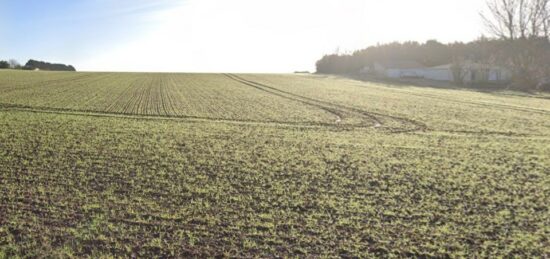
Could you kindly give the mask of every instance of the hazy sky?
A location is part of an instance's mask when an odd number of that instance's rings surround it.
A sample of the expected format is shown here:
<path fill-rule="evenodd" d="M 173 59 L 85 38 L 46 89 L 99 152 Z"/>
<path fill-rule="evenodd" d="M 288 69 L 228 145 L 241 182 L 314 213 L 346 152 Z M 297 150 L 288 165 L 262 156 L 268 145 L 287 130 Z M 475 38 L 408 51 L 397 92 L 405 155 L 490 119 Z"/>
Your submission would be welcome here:
<path fill-rule="evenodd" d="M 291 72 L 297 70 L 314 70 L 314 63 L 324 54 L 332 53 L 338 49 L 342 52 L 363 48 L 373 44 L 395 41 L 437 39 L 444 42 L 473 40 L 484 32 L 479 15 L 485 3 L 481 0 L 146 0 L 0 0 L 0 59 L 15 58 L 24 63 L 28 58 L 73 64 L 79 70 L 108 71 L 177 71 L 200 72 Z"/>

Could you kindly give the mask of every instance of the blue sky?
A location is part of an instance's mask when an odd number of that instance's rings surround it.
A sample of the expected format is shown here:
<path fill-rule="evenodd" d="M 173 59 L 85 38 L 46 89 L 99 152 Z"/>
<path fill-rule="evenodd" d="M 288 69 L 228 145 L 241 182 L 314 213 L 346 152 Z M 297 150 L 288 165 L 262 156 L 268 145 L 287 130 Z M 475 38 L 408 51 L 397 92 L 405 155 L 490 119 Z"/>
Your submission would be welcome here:
<path fill-rule="evenodd" d="M 143 21 L 143 15 L 164 8 L 169 8 L 173 3 L 162 1 L 118 0 L 114 1 L 100 0 L 81 0 L 77 1 L 57 0 L 0 0 L 0 7 L 2 14 L 0 48 L 0 55 L 4 57 L 15 58 L 23 61 L 29 58 L 45 59 L 60 62 L 71 62 L 94 55 L 119 44 L 124 44 L 137 38 L 139 34 L 146 32 L 152 25 Z"/>
<path fill-rule="evenodd" d="M 295 70 L 313 70 L 315 61 L 323 55 L 337 50 L 350 51 L 381 42 L 438 39 L 445 42 L 471 40 L 481 35 L 483 31 L 478 13 L 484 7 L 481 0 L 263 0 L 0 0 L 0 59 L 14 58 L 23 63 L 30 58 L 71 64 L 80 70 L 95 71 L 161 71 L 216 72 L 291 72 Z"/>

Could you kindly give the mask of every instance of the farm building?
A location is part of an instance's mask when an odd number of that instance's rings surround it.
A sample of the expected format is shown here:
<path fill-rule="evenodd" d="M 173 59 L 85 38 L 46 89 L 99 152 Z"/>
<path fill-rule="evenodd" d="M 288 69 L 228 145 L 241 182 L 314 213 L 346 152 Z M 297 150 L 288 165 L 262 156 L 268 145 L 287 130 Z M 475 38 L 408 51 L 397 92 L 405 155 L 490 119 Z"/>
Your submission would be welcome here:
<path fill-rule="evenodd" d="M 379 75 L 384 76 L 390 78 L 419 78 L 423 77 L 423 73 L 425 68 L 425 66 L 413 61 L 392 61 L 390 62 L 378 62 L 374 64 L 374 71 Z"/>
<path fill-rule="evenodd" d="M 462 70 L 462 77 L 464 82 L 469 83 L 501 83 L 506 82 L 511 80 L 512 75 L 510 71 L 504 68 L 496 66 L 484 64 L 474 63 L 463 65 Z"/>
<path fill-rule="evenodd" d="M 423 76 L 425 79 L 441 81 L 454 81 L 454 78 L 452 69 L 452 65 L 444 65 L 440 66 L 432 67 L 424 69 L 424 73 Z"/>
<path fill-rule="evenodd" d="M 511 75 L 510 71 L 504 68 L 492 65 L 476 63 L 465 63 L 459 67 L 451 64 L 428 68 L 425 69 L 424 78 L 426 79 L 442 81 L 455 81 L 455 76 L 460 76 L 465 83 L 503 83 L 508 81 L 511 79 Z"/>
<path fill-rule="evenodd" d="M 380 76 L 396 79 L 401 78 L 422 78 L 430 80 L 451 82 L 454 81 L 456 76 L 461 76 L 463 83 L 503 83 L 508 82 L 511 78 L 511 72 L 504 68 L 492 65 L 469 62 L 456 67 L 456 65 L 450 64 L 433 67 L 426 67 L 414 61 L 396 61 L 398 62 L 375 63 L 373 67 L 365 67 L 360 73 L 369 73 L 373 72 Z"/>

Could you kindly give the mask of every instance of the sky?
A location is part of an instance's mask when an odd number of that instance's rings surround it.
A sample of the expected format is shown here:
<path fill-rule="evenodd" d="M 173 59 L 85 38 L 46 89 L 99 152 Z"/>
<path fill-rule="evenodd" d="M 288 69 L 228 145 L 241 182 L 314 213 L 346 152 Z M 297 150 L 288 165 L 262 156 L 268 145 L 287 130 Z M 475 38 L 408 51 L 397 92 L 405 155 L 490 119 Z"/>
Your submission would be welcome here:
<path fill-rule="evenodd" d="M 23 63 L 30 58 L 73 65 L 80 71 L 201 72 L 265 72 L 284 73 L 296 71 L 315 71 L 315 62 L 325 54 L 350 52 L 380 43 L 399 41 L 422 41 L 436 39 L 442 42 L 469 41 L 477 38 L 485 32 L 479 13 L 484 7 L 484 0 L 134 0 L 0 0 L 0 59 L 14 58 Z"/>

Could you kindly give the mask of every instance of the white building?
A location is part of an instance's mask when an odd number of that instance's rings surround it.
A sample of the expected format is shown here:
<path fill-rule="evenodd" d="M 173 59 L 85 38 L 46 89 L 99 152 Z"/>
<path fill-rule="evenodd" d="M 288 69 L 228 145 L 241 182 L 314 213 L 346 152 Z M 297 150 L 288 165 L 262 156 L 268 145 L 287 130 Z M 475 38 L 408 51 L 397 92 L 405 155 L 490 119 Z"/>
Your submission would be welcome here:
<path fill-rule="evenodd" d="M 463 83 L 504 83 L 510 81 L 512 76 L 510 71 L 504 68 L 492 65 L 471 62 L 467 62 L 460 65 L 449 64 L 435 67 L 426 67 L 414 61 L 394 61 L 392 62 L 378 62 L 374 64 L 373 68 L 367 67 L 361 70 L 361 73 L 371 73 L 374 71 L 377 75 L 395 79 L 404 78 L 422 78 L 430 80 L 451 82 L 456 81 L 455 78 L 457 76 L 461 77 Z"/>
<path fill-rule="evenodd" d="M 412 61 L 393 61 L 391 62 L 378 62 L 374 64 L 374 70 L 378 75 L 383 76 L 390 78 L 423 78 L 423 71 L 425 68 L 424 66 L 416 62 Z"/>
<path fill-rule="evenodd" d="M 510 81 L 512 78 L 512 73 L 507 69 L 498 66 L 476 63 L 468 63 L 462 66 L 462 71 L 461 71 L 463 82 L 470 83 L 501 83 Z"/>
<path fill-rule="evenodd" d="M 426 79 L 440 81 L 446 81 L 450 82 L 455 80 L 454 79 L 452 68 L 452 65 L 448 64 L 450 65 L 445 65 L 433 67 L 428 68 L 424 69 L 424 76 L 422 76 Z"/>

